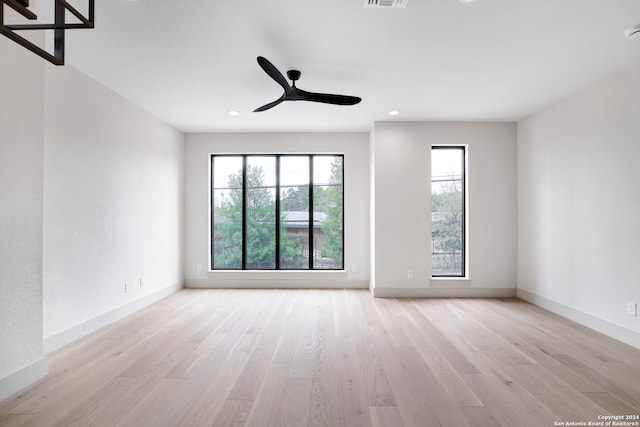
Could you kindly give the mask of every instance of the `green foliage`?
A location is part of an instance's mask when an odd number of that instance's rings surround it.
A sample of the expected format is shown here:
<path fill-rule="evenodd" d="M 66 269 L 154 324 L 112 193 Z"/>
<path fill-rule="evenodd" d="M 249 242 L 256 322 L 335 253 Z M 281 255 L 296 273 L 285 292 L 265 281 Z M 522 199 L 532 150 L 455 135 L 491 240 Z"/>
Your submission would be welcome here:
<path fill-rule="evenodd" d="M 303 186 L 301 187 L 291 187 L 287 189 L 281 197 L 281 211 L 308 211 L 309 207 L 309 186 Z"/>
<path fill-rule="evenodd" d="M 334 260 L 341 266 L 343 262 L 343 188 L 343 174 L 342 157 L 336 157 L 332 163 L 331 176 L 329 181 L 330 185 L 326 190 L 326 204 L 324 210 L 327 215 L 327 219 L 324 223 L 323 228 L 326 238 L 323 250 L 323 255 Z"/>
<path fill-rule="evenodd" d="M 270 269 L 275 268 L 275 202 L 272 192 L 269 188 L 264 187 L 264 173 L 261 167 L 254 167 L 247 165 L 247 195 L 246 199 L 247 221 L 247 267 L 255 269 Z M 221 196 L 221 201 L 215 212 L 214 255 L 214 268 L 242 268 L 242 170 L 228 176 L 229 194 Z M 282 232 L 280 241 L 281 261 L 290 263 L 302 254 L 302 244 L 299 239 Z M 285 221 L 284 215 L 280 218 L 281 226 Z"/>
<path fill-rule="evenodd" d="M 228 184 L 231 189 L 228 194 L 222 193 L 219 205 L 214 212 L 215 227 L 214 230 L 214 268 L 220 268 L 237 269 L 242 267 L 242 203 L 241 173 L 228 176 Z"/>
<path fill-rule="evenodd" d="M 460 181 L 450 181 L 443 184 L 439 192 L 432 194 L 432 240 L 434 247 L 431 249 L 433 253 L 462 253 L 462 198 L 461 185 Z"/>

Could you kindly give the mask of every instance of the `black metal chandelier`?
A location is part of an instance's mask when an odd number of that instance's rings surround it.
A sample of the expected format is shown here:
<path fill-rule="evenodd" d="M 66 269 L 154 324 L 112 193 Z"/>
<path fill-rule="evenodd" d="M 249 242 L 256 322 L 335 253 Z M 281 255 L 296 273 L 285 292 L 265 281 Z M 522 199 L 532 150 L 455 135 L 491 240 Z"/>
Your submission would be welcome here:
<path fill-rule="evenodd" d="M 8 6 L 28 20 L 36 20 L 38 16 L 29 10 L 29 0 L 0 0 L 0 33 L 52 63 L 56 65 L 64 65 L 65 30 L 69 29 L 88 28 L 94 28 L 94 12 L 95 0 L 88 0 L 88 17 L 85 16 L 65 0 L 52 0 L 55 2 L 54 17 L 54 22 L 49 24 L 6 24 L 5 21 L 4 5 Z M 53 54 L 34 44 L 16 32 L 23 30 L 54 30 Z M 66 23 L 67 11 L 78 21 L 73 23 Z"/>

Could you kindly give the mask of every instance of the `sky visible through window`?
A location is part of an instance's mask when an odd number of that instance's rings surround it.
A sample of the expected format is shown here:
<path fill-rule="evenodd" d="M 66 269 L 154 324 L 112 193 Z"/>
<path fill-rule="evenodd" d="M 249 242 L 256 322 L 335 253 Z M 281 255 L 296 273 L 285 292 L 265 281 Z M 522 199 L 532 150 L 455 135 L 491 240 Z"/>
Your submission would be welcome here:
<path fill-rule="evenodd" d="M 309 159 L 308 155 L 300 156 L 291 155 L 281 157 L 281 171 L 287 171 L 281 174 L 281 178 L 280 182 L 281 186 L 297 186 L 309 184 Z M 213 177 L 215 188 L 222 189 L 228 187 L 228 177 L 238 173 L 242 168 L 242 157 L 230 155 L 228 156 L 218 156 L 213 171 Z M 331 174 L 332 155 L 316 155 L 313 166 L 314 168 L 313 180 L 314 178 L 314 185 L 329 185 L 328 180 Z M 271 156 L 250 156 L 252 166 L 261 166 L 266 176 L 275 176 L 275 165 Z"/>
<path fill-rule="evenodd" d="M 450 149 L 437 149 L 432 151 L 432 160 L 431 164 L 432 180 L 434 181 L 456 179 L 461 179 L 461 170 L 462 164 L 460 156 L 461 156 L 460 150 Z"/>

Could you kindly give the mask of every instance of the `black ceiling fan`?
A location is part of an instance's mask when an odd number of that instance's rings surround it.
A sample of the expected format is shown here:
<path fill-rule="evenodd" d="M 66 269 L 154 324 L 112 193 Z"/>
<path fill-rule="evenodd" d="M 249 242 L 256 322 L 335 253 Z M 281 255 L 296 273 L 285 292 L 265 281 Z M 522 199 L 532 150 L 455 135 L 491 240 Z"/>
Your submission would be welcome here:
<path fill-rule="evenodd" d="M 287 76 L 293 82 L 290 85 L 284 77 L 272 63 L 260 55 L 257 59 L 258 63 L 263 70 L 284 89 L 284 93 L 279 99 L 255 109 L 254 112 L 259 112 L 267 110 L 279 104 L 284 101 L 309 101 L 341 105 L 354 105 L 360 102 L 361 98 L 357 97 L 341 95 L 308 92 L 297 88 L 295 82 L 301 77 L 301 72 L 297 70 L 291 70 L 287 71 Z"/>

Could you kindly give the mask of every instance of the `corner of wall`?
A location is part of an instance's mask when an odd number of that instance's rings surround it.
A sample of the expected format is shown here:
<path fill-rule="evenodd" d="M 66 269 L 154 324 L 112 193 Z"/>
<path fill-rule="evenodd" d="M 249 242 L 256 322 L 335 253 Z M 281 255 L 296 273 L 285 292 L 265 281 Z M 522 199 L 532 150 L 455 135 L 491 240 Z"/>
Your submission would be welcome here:
<path fill-rule="evenodd" d="M 0 401 L 5 399 L 34 383 L 48 374 L 48 360 L 46 356 L 43 356 L 42 358 L 15 372 L 3 378 L 0 378 Z"/>

